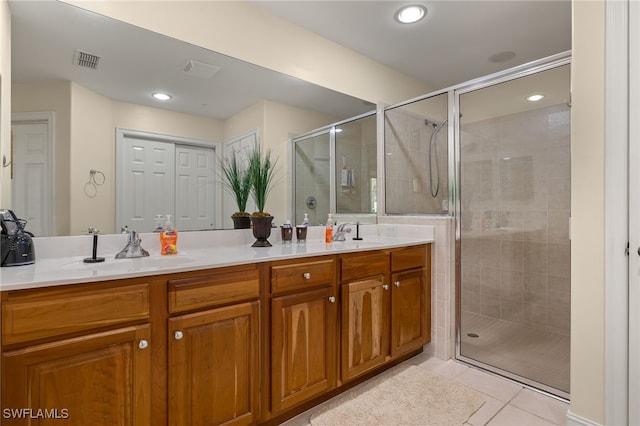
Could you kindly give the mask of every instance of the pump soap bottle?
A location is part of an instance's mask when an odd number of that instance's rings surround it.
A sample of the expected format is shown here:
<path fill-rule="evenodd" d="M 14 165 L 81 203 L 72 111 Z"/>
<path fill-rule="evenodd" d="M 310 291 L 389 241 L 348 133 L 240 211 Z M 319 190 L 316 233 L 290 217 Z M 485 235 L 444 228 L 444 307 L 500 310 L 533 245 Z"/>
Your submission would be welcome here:
<path fill-rule="evenodd" d="M 328 217 L 325 228 L 325 242 L 328 243 L 332 243 L 333 241 L 333 226 L 334 224 L 333 219 L 333 215 L 328 213 Z"/>
<path fill-rule="evenodd" d="M 173 227 L 171 223 L 171 215 L 167 215 L 167 220 L 164 228 L 160 234 L 161 251 L 161 255 L 172 255 L 177 254 L 177 243 L 178 233 Z"/>

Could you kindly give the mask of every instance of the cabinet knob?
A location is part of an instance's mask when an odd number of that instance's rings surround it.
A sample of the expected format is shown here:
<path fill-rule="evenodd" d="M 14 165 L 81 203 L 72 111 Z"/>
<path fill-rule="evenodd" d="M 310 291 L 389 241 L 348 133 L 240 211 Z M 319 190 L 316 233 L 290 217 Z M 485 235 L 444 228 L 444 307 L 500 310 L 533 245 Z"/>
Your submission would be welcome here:
<path fill-rule="evenodd" d="M 400 287 L 400 281 L 395 281 L 394 284 L 396 287 Z"/>
<path fill-rule="evenodd" d="M 149 345 L 148 341 L 146 340 L 141 340 L 138 345 L 139 349 L 146 349 Z"/>
<path fill-rule="evenodd" d="M 309 280 L 311 278 L 311 274 L 308 272 L 307 272 L 303 274 L 303 277 L 307 280 Z"/>
<path fill-rule="evenodd" d="M 382 286 L 384 290 L 388 290 L 389 289 L 389 285 L 387 284 L 383 284 Z"/>
<path fill-rule="evenodd" d="M 174 335 L 174 339 L 177 340 L 181 340 L 184 336 L 183 332 L 178 330 L 179 331 L 175 331 Z"/>
<path fill-rule="evenodd" d="M 336 299 L 334 296 L 329 296 L 329 298 L 328 299 L 330 303 L 335 303 Z"/>

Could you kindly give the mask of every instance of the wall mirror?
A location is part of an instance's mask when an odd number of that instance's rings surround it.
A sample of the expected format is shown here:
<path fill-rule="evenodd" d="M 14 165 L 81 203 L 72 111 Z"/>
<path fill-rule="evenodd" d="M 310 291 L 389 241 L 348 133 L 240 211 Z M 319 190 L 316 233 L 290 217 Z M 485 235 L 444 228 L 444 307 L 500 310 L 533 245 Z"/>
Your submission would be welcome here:
<path fill-rule="evenodd" d="M 12 19 L 12 127 L 25 125 L 14 143 L 41 147 L 35 159 L 36 167 L 25 167 L 32 159 L 16 158 L 12 188 L 12 207 L 18 215 L 31 223 L 27 226 L 38 236 L 84 234 L 89 226 L 97 227 L 103 233 L 116 232 L 116 129 L 126 129 L 173 137 L 215 147 L 220 158 L 225 142 L 257 129 L 260 143 L 268 147 L 286 146 L 288 136 L 304 133 L 373 110 L 373 104 L 125 23 L 65 3 L 50 1 L 9 1 Z M 223 204 L 222 188 L 217 181 L 213 186 L 216 203 Z M 171 99 L 163 103 L 150 96 L 159 92 L 170 94 Z M 283 178 L 282 184 L 274 189 L 274 195 L 285 192 L 287 186 Z M 220 217 L 210 227 L 220 229 L 226 225 Z M 28 126 L 44 124 L 36 133 Z M 267 133 L 265 120 L 272 120 Z M 284 157 L 280 164 L 286 168 L 288 163 Z"/>

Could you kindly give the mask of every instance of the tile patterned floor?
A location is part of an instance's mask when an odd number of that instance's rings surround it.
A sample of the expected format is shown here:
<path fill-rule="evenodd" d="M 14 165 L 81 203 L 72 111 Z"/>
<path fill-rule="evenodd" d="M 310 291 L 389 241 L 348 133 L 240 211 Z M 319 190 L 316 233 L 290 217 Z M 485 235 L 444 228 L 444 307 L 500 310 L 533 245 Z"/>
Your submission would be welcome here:
<path fill-rule="evenodd" d="M 566 424 L 566 414 L 569 407 L 567 403 L 534 391 L 513 382 L 451 360 L 443 361 L 425 354 L 421 354 L 405 362 L 420 367 L 453 381 L 469 387 L 484 394 L 486 402 L 468 421 L 464 426 L 549 426 Z M 311 415 L 318 406 L 284 423 L 285 426 L 302 426 L 309 425 L 309 419 Z"/>

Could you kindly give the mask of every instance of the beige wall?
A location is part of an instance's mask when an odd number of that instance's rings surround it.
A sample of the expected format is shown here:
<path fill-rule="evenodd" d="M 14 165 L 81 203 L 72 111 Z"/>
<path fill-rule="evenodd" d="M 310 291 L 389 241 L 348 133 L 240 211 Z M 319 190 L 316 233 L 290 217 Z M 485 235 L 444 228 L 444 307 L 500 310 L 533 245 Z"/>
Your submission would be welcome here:
<path fill-rule="evenodd" d="M 70 192 L 69 215 L 71 228 L 70 233 L 74 235 L 87 232 L 89 226 L 96 228 L 102 233 L 113 233 L 115 205 L 115 168 L 114 131 L 112 125 L 112 103 L 109 99 L 78 84 L 71 83 L 71 126 L 70 149 Z M 90 173 L 92 169 L 102 172 L 104 176 L 104 182 L 101 186 L 90 182 Z M 95 176 L 95 183 L 102 183 L 102 176 Z"/>
<path fill-rule="evenodd" d="M 572 225 L 571 354 L 571 413 L 604 425 L 604 375 L 604 258 L 605 243 L 604 236 L 604 121 L 605 9 L 605 0 L 573 1 L 572 127 Z"/>
<path fill-rule="evenodd" d="M 11 104 L 11 22 L 8 4 L 5 0 L 1 0 L 0 3 L 0 163 L 4 155 L 9 162 L 11 156 L 10 142 L 11 136 L 10 126 Z M 3 206 L 10 206 L 11 194 L 10 168 L 0 167 L 0 208 L 7 208 Z"/>

